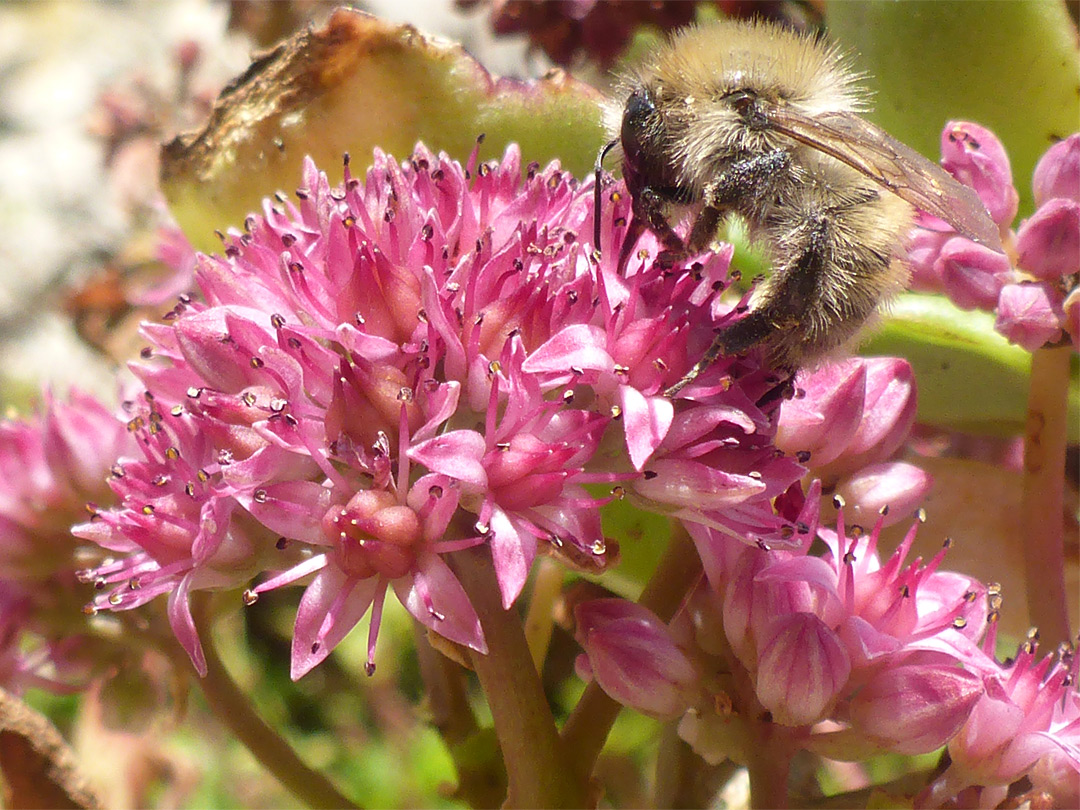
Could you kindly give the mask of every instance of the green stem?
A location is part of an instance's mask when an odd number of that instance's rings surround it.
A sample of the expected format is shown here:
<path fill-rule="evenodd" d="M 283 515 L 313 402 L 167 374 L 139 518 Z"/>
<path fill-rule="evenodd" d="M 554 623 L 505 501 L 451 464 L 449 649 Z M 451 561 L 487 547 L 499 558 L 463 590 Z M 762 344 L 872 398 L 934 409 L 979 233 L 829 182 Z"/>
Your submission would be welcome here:
<path fill-rule="evenodd" d="M 209 594 L 196 594 L 193 598 L 193 608 L 207 664 L 207 675 L 198 681 L 213 713 L 275 778 L 296 797 L 312 808 L 357 808 L 358 806 L 338 791 L 325 775 L 308 767 L 285 740 L 256 713 L 246 693 L 230 677 L 216 650 L 213 639 Z"/>
<path fill-rule="evenodd" d="M 589 684 L 564 726 L 561 734 L 564 747 L 570 760 L 583 779 L 588 779 L 613 724 L 622 707 L 605 693 L 595 681 Z M 672 531 L 671 538 L 662 558 L 638 601 L 641 605 L 650 609 L 663 621 L 670 621 L 691 587 L 696 583 L 701 574 L 701 563 L 691 538 L 677 522 Z"/>
<path fill-rule="evenodd" d="M 1070 638 L 1068 607 L 1064 579 L 1064 481 L 1067 434 L 1067 402 L 1070 368 L 1071 346 L 1038 349 L 1033 355 L 1025 437 L 1024 472 L 1021 523 L 1025 530 L 1021 542 L 1024 551 L 1029 618 L 1039 628 L 1042 639 L 1052 645 Z"/>
<path fill-rule="evenodd" d="M 764 809 L 781 810 L 790 806 L 788 785 L 792 754 L 792 750 L 787 740 L 779 736 L 770 737 L 769 731 L 780 733 L 779 728 L 770 724 L 760 726 L 765 731 L 748 764 L 748 770 L 750 781 L 750 802 L 752 810 Z"/>
<path fill-rule="evenodd" d="M 470 652 L 470 658 L 490 707 L 508 778 L 508 790 L 504 807 L 530 807 L 561 808 L 585 806 L 584 784 L 577 779 L 559 739 L 555 724 L 526 640 L 521 619 L 515 610 L 504 610 L 490 554 L 486 548 L 474 548 L 453 555 L 454 569 L 480 619 L 489 651 L 487 655 Z"/>

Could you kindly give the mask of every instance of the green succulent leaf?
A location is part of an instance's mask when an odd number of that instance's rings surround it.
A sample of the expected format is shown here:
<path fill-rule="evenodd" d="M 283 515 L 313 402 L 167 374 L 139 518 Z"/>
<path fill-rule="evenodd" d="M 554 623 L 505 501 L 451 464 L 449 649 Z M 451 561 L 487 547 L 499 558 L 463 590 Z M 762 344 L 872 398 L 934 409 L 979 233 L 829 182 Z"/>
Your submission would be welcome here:
<path fill-rule="evenodd" d="M 918 421 L 977 433 L 999 435 L 1021 435 L 1025 424 L 1030 373 L 1031 355 L 1023 349 L 1010 343 L 994 329 L 994 316 L 986 312 L 961 310 L 942 296 L 910 293 L 900 297 L 881 327 L 864 345 L 863 354 L 904 356 L 912 364 L 918 383 Z M 1080 438 L 1080 377 L 1074 362 L 1069 390 L 1070 441 Z"/>
<path fill-rule="evenodd" d="M 376 147 L 400 159 L 408 158 L 419 140 L 464 162 L 482 134 L 481 160 L 500 156 L 509 142 L 519 143 L 524 160 L 545 163 L 556 158 L 579 178 L 590 170 L 603 137 L 599 92 L 557 70 L 535 83 L 493 77 L 459 45 L 425 37 L 410 26 L 391 24 L 352 9 L 337 9 L 323 29 L 303 31 L 256 60 L 246 72 L 222 92 L 203 131 L 179 137 L 163 149 L 162 184 L 173 214 L 197 249 L 216 249 L 213 228 L 240 224 L 249 212 L 260 210 L 263 198 L 277 190 L 292 191 L 300 182 L 302 160 L 309 154 L 335 183 L 341 180 L 342 155 L 348 152 L 355 161 L 353 171 L 361 176 Z"/>
<path fill-rule="evenodd" d="M 1029 181 L 1038 158 L 1057 140 L 1077 130 L 1080 119 L 1080 76 L 1076 29 L 1063 2 L 993 2 L 962 0 L 861 1 L 828 3 L 825 17 L 832 39 L 854 52 L 857 65 L 872 77 L 868 83 L 875 92 L 873 113 L 868 116 L 898 139 L 934 160 L 940 155 L 939 134 L 948 120 L 971 120 L 991 129 L 1002 140 L 1010 157 L 1022 215 L 1033 210 Z"/>

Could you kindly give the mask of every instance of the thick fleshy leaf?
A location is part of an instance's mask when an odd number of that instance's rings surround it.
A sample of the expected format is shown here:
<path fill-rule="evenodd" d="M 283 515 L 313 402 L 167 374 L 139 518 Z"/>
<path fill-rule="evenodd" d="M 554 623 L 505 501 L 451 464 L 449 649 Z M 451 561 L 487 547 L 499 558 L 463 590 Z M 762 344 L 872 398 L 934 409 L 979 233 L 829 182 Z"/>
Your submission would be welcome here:
<path fill-rule="evenodd" d="M 1034 209 L 1026 180 L 1050 142 L 1076 130 L 1076 28 L 1064 3 L 973 3 L 966 0 L 926 0 L 901 3 L 873 0 L 866 2 L 841 2 L 826 4 L 826 26 L 833 38 L 855 54 L 857 66 L 870 75 L 876 109 L 868 116 L 895 137 L 931 159 L 938 158 L 938 135 L 944 122 L 961 115 L 996 132 L 1008 151 L 1023 213 Z"/>
<path fill-rule="evenodd" d="M 994 329 L 994 316 L 985 312 L 964 312 L 940 296 L 909 294 L 898 297 L 879 331 L 868 339 L 863 349 L 866 354 L 900 356 L 910 361 L 919 385 L 917 421 L 971 432 L 1004 435 L 1022 435 L 1026 419 L 1031 355 L 1018 346 L 1013 346 Z M 1067 423 L 1071 442 L 1080 439 L 1080 379 L 1074 369 L 1069 388 L 1069 412 Z"/>
<path fill-rule="evenodd" d="M 342 153 L 350 152 L 364 167 L 376 146 L 397 155 L 408 155 L 418 140 L 464 161 L 480 135 L 486 135 L 483 157 L 501 154 L 508 142 L 519 142 L 526 159 L 545 163 L 555 158 L 580 177 L 589 171 L 603 138 L 598 92 L 559 71 L 531 83 L 491 77 L 461 46 L 425 37 L 410 26 L 392 24 L 351 9 L 335 10 L 324 28 L 303 31 L 260 58 L 220 95 L 205 129 L 173 140 L 163 152 L 162 182 L 174 216 L 198 249 L 214 249 L 213 229 L 240 223 L 247 212 L 259 210 L 261 198 L 277 189 L 294 189 L 303 158 L 308 154 L 324 167 L 340 166 Z"/>

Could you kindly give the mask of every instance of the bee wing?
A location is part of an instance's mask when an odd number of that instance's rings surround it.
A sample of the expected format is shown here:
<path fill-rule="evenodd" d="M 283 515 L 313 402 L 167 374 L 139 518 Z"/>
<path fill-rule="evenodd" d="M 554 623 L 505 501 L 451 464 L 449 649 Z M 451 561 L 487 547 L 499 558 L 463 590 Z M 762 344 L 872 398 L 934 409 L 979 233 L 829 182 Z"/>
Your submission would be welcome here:
<path fill-rule="evenodd" d="M 974 190 L 960 183 L 942 168 L 864 119 L 850 113 L 834 112 L 808 117 L 796 113 L 789 108 L 776 108 L 767 115 L 774 130 L 831 156 L 862 173 L 921 210 L 945 221 L 963 235 L 995 250 L 1002 251 L 999 232 Z"/>

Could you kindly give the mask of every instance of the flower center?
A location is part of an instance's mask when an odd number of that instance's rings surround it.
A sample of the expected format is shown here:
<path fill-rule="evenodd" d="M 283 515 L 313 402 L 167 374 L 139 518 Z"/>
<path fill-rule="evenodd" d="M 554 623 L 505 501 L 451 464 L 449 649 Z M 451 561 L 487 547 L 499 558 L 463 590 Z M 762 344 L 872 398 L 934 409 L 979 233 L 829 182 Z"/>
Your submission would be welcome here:
<path fill-rule="evenodd" d="M 399 504 L 392 493 L 385 491 L 364 491 L 357 492 L 346 505 L 332 507 L 323 518 L 323 529 L 326 536 L 333 544 L 335 559 L 340 568 L 350 576 L 365 578 L 377 575 L 392 579 L 404 576 L 415 564 L 417 546 L 422 541 L 422 527 L 419 517 L 411 508 Z"/>

